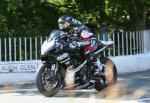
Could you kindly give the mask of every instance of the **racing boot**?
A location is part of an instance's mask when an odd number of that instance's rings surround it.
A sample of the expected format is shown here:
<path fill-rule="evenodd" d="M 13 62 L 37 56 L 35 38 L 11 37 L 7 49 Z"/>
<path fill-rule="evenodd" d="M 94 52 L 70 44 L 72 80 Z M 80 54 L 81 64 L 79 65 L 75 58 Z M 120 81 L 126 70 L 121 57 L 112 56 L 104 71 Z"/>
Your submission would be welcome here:
<path fill-rule="evenodd" d="M 104 66 L 100 61 L 97 57 L 97 59 L 94 63 L 93 61 L 95 67 L 94 70 L 95 68 L 94 73 L 94 78 L 100 78 L 101 75 L 102 77 L 103 73 L 104 72 L 102 72 L 104 68 Z"/>

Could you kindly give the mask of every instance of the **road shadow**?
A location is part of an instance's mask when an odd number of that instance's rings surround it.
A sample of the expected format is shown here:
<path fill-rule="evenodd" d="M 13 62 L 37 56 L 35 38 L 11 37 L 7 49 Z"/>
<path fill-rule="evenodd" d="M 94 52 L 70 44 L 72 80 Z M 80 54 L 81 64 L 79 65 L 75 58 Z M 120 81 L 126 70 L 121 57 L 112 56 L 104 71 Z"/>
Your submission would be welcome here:
<path fill-rule="evenodd" d="M 29 95 L 29 94 L 34 96 L 35 95 L 40 95 L 40 94 L 37 89 L 35 84 L 14 84 L 16 85 L 12 84 L 8 84 L 6 85 L 0 85 L 0 94 L 9 93 L 16 93 L 22 95 Z"/>

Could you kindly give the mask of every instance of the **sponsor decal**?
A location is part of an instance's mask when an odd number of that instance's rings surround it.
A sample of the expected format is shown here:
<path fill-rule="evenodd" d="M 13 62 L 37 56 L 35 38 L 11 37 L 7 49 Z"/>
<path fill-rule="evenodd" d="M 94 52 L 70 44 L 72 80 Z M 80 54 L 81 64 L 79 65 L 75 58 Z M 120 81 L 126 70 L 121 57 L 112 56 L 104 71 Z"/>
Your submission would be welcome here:
<path fill-rule="evenodd" d="M 58 60 L 62 60 L 68 57 L 68 53 L 63 53 L 63 54 L 58 56 L 57 59 Z"/>

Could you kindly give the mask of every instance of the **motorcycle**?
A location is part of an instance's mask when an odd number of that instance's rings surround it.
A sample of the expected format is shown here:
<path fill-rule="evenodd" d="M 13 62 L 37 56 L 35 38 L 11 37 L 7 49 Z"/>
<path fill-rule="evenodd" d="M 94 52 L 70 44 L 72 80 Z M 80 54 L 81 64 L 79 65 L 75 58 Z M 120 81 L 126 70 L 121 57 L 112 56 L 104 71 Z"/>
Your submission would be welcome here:
<path fill-rule="evenodd" d="M 111 59 L 106 57 L 101 58 L 99 57 L 100 53 L 112 47 L 113 43 L 114 42 L 110 42 L 98 41 L 98 47 L 94 52 L 95 55 L 97 55 L 104 66 L 104 68 L 102 71 L 101 75 L 97 78 L 93 78 L 94 70 L 94 65 L 88 60 L 86 56 L 81 49 L 70 49 L 68 45 L 68 42 L 73 40 L 75 39 L 68 36 L 68 35 L 63 32 L 58 30 L 55 30 L 51 32 L 49 37 L 44 42 L 42 45 L 41 50 L 41 57 L 42 63 L 38 68 L 36 72 L 36 84 L 39 91 L 40 92 L 44 95 L 48 97 L 56 95 L 60 89 L 84 89 L 93 87 L 98 91 L 100 91 L 116 83 L 117 79 L 117 70 L 115 65 Z M 69 70 L 66 65 L 68 61 L 71 61 L 74 65 L 74 69 Z M 73 84 L 71 85 L 67 85 L 69 81 L 68 78 L 72 78 Z M 67 73 L 71 72 L 72 71 L 73 71 L 73 75 L 67 75 L 71 77 L 66 77 Z"/>

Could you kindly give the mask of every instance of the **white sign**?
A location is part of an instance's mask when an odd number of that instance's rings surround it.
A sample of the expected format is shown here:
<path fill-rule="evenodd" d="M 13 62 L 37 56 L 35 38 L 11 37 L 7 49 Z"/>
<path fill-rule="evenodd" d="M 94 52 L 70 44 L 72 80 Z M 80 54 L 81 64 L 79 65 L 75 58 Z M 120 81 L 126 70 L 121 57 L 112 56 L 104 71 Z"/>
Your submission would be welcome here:
<path fill-rule="evenodd" d="M 39 66 L 41 62 L 37 61 L 32 62 L 34 61 L 25 61 L 19 62 L 21 61 L 17 62 L 4 62 L 0 63 L 0 70 L 1 74 L 3 72 L 35 72 L 38 67 Z"/>

